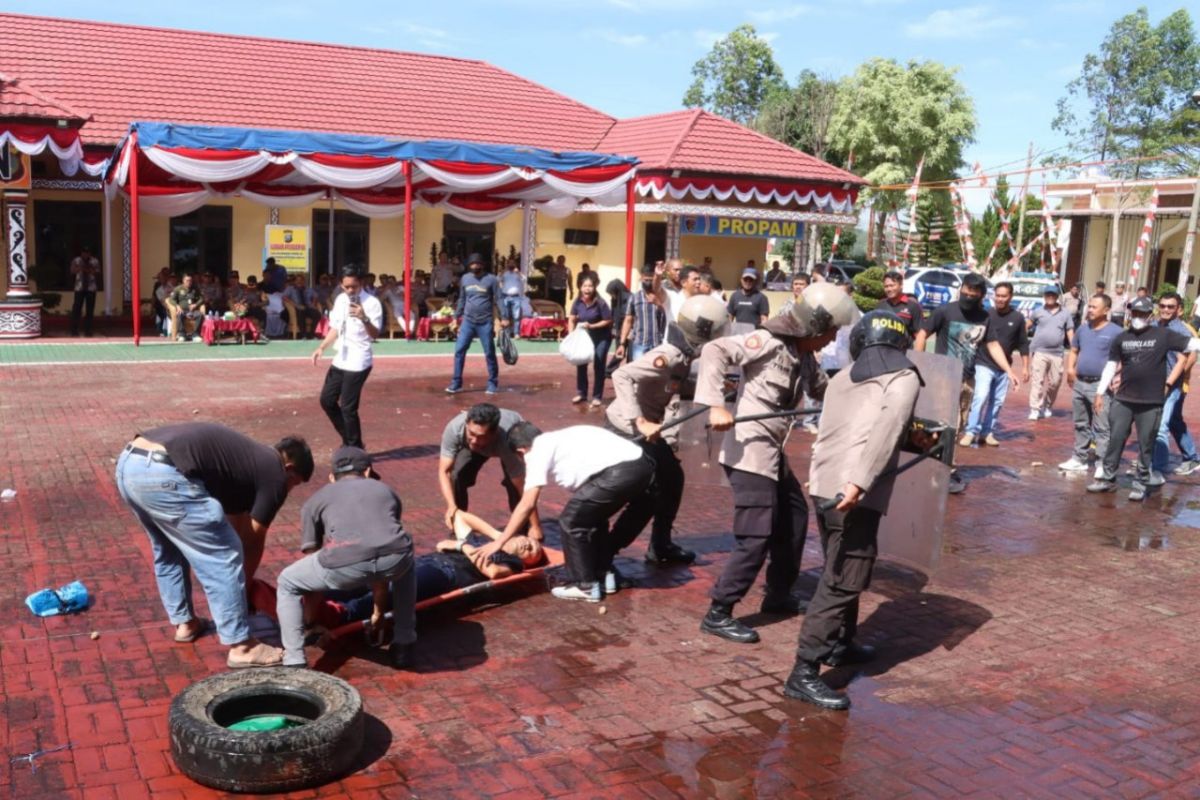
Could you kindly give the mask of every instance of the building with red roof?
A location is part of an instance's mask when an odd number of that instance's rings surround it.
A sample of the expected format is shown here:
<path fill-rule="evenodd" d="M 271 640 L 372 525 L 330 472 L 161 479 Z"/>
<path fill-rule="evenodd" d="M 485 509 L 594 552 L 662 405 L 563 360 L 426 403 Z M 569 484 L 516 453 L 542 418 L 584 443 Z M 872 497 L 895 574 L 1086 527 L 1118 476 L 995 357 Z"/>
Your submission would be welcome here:
<path fill-rule="evenodd" d="M 111 313 L 130 295 L 128 197 L 122 192 L 101 193 L 98 175 L 136 121 L 249 129 L 351 134 L 412 141 L 443 140 L 636 157 L 634 263 L 674 256 L 697 262 L 709 256 L 719 277 L 732 285 L 747 259 L 763 257 L 766 237 L 802 235 L 806 224 L 854 224 L 854 201 L 862 181 L 852 174 L 709 112 L 692 110 L 622 120 L 480 60 L 367 48 L 0 13 L 0 132 L 35 122 L 62 141 L 73 130 L 84 155 L 65 159 L 54 148 L 26 156 L 33 179 L 27 198 L 1 183 L 10 203 L 26 203 L 30 218 L 27 261 L 38 289 L 71 291 L 68 263 L 81 246 L 89 244 L 105 263 L 100 305 Z M 278 224 L 310 230 L 312 271 L 319 273 L 346 261 L 365 262 L 373 273 L 399 274 L 397 255 L 407 247 L 403 227 L 335 198 L 298 208 L 261 205 L 234 191 L 174 217 L 141 210 L 139 249 L 150 266 L 135 294 L 149 297 L 151 274 L 159 267 L 224 274 L 237 269 L 243 278 L 261 270 L 266 225 Z M 467 221 L 417 198 L 411 243 L 418 267 L 427 268 L 436 251 L 522 253 L 527 267 L 533 257 L 564 254 L 576 272 L 586 261 L 607 280 L 625 273 L 623 198 L 587 201 L 565 216 L 526 212 L 487 222 Z"/>

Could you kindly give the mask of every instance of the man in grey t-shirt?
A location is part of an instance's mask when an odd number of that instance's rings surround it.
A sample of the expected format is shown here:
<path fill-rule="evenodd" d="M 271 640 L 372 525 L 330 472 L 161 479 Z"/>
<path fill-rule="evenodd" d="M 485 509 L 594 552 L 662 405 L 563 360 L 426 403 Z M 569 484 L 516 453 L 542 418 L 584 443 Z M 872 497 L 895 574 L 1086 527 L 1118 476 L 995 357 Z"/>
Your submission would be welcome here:
<path fill-rule="evenodd" d="M 1044 292 L 1044 307 L 1033 311 L 1030 317 L 1031 333 L 1029 347 L 1031 355 L 1030 404 L 1029 420 L 1036 420 L 1042 417 L 1049 417 L 1063 378 L 1063 365 L 1064 345 L 1070 343 L 1074 328 L 1073 319 L 1067 310 L 1059 304 L 1060 290 L 1057 285 L 1049 285 Z"/>
<path fill-rule="evenodd" d="M 492 457 L 499 457 L 504 475 L 502 484 L 506 490 L 509 509 L 515 508 L 524 490 L 525 467 L 523 459 L 509 446 L 507 432 L 523 418 L 517 413 L 485 402 L 477 404 L 455 416 L 444 428 L 441 443 L 438 473 L 439 487 L 446 503 L 445 524 L 452 529 L 455 510 L 468 510 L 468 489 L 474 486 L 480 469 Z M 543 537 L 540 522 L 535 511 L 530 521 L 529 536 L 539 540 Z"/>

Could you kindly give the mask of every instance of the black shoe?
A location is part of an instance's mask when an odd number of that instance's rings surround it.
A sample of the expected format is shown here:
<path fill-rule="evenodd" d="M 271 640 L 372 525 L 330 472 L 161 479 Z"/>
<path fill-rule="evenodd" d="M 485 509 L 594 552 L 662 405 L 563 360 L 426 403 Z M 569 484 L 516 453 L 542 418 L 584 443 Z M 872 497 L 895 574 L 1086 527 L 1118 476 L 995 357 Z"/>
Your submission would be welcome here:
<path fill-rule="evenodd" d="M 798 660 L 785 683 L 783 691 L 787 697 L 804 701 L 829 710 L 849 710 L 851 703 L 849 697 L 832 689 L 820 679 L 818 664 Z"/>
<path fill-rule="evenodd" d="M 647 550 L 644 559 L 645 563 L 656 565 L 692 564 L 696 558 L 696 554 L 692 551 L 687 550 L 672 542 L 661 550 L 657 550 L 652 547 Z"/>
<path fill-rule="evenodd" d="M 712 606 L 700 624 L 700 631 L 737 643 L 756 643 L 760 641 L 760 637 L 758 633 L 732 616 L 730 610 Z"/>
<path fill-rule="evenodd" d="M 414 644 L 408 644 L 404 645 L 393 642 L 389 649 L 389 656 L 392 668 L 404 670 L 411 667 L 413 659 Z"/>
<path fill-rule="evenodd" d="M 853 641 L 846 645 L 839 645 L 823 662 L 830 667 L 837 667 L 845 665 L 867 663 L 873 660 L 876 654 L 876 648 L 870 645 L 864 645 Z"/>
<path fill-rule="evenodd" d="M 760 609 L 760 613 L 793 616 L 805 613 L 808 607 L 808 602 L 789 594 L 775 594 L 768 592 L 764 596 Z"/>
<path fill-rule="evenodd" d="M 950 475 L 948 483 L 948 494 L 959 494 L 965 491 L 967 487 L 967 483 L 962 478 L 957 471 L 953 471 Z"/>

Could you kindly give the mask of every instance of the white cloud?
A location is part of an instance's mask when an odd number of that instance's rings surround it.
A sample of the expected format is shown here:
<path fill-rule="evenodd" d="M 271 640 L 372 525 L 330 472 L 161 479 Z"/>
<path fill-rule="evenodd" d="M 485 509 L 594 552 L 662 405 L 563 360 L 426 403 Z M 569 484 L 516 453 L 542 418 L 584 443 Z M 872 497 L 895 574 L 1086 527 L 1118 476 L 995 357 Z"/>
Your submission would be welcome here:
<path fill-rule="evenodd" d="M 814 9 L 810 6 L 802 4 L 794 4 L 792 5 L 749 12 L 748 16 L 754 21 L 760 24 L 772 24 L 793 19 L 811 13 Z"/>
<path fill-rule="evenodd" d="M 774 42 L 781 35 L 777 32 L 768 32 L 764 31 L 759 34 L 759 37 L 768 43 Z"/>
<path fill-rule="evenodd" d="M 590 32 L 596 37 L 610 43 L 626 47 L 640 47 L 649 43 L 649 38 L 642 34 L 626 34 L 607 29 Z"/>
<path fill-rule="evenodd" d="M 977 38 L 990 33 L 999 32 L 1017 27 L 1021 24 L 1021 20 L 1015 17 L 997 14 L 990 6 L 977 5 L 950 9 L 940 9 L 931 13 L 924 20 L 904 25 L 904 31 L 909 37 L 927 39 L 968 39 Z"/>
<path fill-rule="evenodd" d="M 706 49 L 710 48 L 720 40 L 726 36 L 727 32 L 716 31 L 705 29 L 699 29 L 691 32 L 692 39 L 700 46 Z"/>

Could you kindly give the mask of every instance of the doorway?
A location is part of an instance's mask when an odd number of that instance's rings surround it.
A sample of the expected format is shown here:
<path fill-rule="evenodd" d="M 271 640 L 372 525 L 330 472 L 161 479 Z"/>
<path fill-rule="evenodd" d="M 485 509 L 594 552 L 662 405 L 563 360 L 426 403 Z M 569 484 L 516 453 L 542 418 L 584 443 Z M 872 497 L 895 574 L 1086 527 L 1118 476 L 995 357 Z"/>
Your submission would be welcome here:
<path fill-rule="evenodd" d="M 446 213 L 443 217 L 443 233 L 442 248 L 451 259 L 458 258 L 465 266 L 467 258 L 476 252 L 482 256 L 486 269 L 491 269 L 495 245 L 495 223 L 473 223 L 465 221 Z"/>
<path fill-rule="evenodd" d="M 643 264 L 653 264 L 666 258 L 667 222 L 646 222 L 644 237 L 644 255 Z"/>

